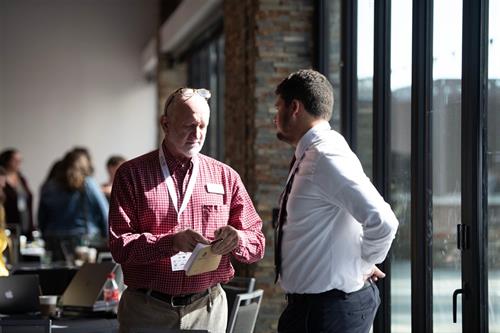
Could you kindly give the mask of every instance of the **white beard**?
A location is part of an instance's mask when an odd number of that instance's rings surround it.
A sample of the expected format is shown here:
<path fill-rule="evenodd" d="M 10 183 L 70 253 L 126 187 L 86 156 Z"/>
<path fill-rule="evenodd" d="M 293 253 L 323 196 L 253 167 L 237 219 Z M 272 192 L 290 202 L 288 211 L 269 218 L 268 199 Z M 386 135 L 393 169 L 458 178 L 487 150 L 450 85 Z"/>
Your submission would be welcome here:
<path fill-rule="evenodd" d="M 196 155 L 201 151 L 204 142 L 200 142 L 200 143 L 190 146 L 192 147 L 184 151 L 184 155 L 189 158 L 191 158 Z"/>

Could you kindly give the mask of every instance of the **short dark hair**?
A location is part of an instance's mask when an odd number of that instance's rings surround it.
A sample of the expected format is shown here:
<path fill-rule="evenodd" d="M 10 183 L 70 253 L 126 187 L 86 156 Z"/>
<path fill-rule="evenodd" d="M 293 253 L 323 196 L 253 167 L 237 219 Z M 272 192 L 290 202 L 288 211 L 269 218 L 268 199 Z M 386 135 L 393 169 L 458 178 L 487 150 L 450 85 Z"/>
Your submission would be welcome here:
<path fill-rule="evenodd" d="M 107 167 L 116 166 L 123 162 L 125 162 L 125 158 L 119 155 L 113 155 L 109 157 L 106 163 L 106 165 Z"/>
<path fill-rule="evenodd" d="M 17 149 L 13 148 L 8 148 L 0 153 L 0 166 L 7 168 L 7 167 L 9 163 L 12 159 L 14 155 L 14 154 L 18 152 Z"/>
<path fill-rule="evenodd" d="M 275 94 L 281 96 L 287 107 L 295 99 L 302 102 L 307 112 L 316 117 L 329 121 L 332 117 L 334 100 L 333 93 L 333 89 L 331 84 L 325 76 L 318 72 L 310 69 L 303 69 L 290 74 L 290 75 L 280 82 L 276 89 Z"/>

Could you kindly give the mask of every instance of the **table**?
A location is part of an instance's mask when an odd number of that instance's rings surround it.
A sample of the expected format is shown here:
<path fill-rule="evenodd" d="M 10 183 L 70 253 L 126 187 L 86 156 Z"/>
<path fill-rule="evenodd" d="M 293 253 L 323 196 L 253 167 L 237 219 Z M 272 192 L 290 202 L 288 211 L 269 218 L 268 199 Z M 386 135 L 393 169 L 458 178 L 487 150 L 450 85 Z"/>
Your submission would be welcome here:
<path fill-rule="evenodd" d="M 113 333 L 118 332 L 119 326 L 117 319 L 97 318 L 61 318 L 63 319 L 52 320 L 51 328 L 53 333 Z"/>

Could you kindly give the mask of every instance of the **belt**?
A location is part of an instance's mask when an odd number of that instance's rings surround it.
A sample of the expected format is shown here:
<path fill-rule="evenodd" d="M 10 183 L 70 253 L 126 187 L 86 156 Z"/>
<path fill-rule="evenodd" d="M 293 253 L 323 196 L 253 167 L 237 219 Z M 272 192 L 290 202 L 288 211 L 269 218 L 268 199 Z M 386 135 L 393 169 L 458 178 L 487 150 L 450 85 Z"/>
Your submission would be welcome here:
<path fill-rule="evenodd" d="M 362 288 L 356 291 L 348 293 L 338 289 L 333 289 L 321 293 L 313 294 L 302 294 L 292 293 L 286 294 L 287 301 L 291 304 L 296 303 L 303 302 L 311 299 L 323 297 L 329 297 L 343 299 L 347 299 L 349 296 L 359 292 L 367 288 L 372 286 L 372 282 L 367 280 Z"/>
<path fill-rule="evenodd" d="M 211 289 L 211 287 L 201 292 L 183 295 L 169 295 L 164 293 L 149 289 L 143 288 L 137 289 L 132 289 L 145 294 L 151 297 L 169 304 L 173 307 L 183 307 L 189 305 L 194 302 L 208 295 Z"/>

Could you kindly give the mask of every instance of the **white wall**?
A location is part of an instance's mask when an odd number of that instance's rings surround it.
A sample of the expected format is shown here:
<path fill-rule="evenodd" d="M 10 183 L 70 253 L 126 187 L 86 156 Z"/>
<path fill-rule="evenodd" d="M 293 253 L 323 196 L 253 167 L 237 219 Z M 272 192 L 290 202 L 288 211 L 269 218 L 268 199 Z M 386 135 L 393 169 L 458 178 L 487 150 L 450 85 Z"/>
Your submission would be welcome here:
<path fill-rule="evenodd" d="M 30 183 L 34 193 L 38 195 L 40 186 L 54 160 L 76 145 L 88 147 L 93 157 L 98 182 L 106 180 L 105 162 L 110 154 L 121 154 L 130 159 L 155 148 L 157 135 L 156 117 L 156 95 L 154 85 L 146 83 L 140 69 L 140 53 L 156 29 L 157 0 L 0 0 L 0 150 L 13 146 L 19 149 L 24 156 L 23 171 Z"/>

